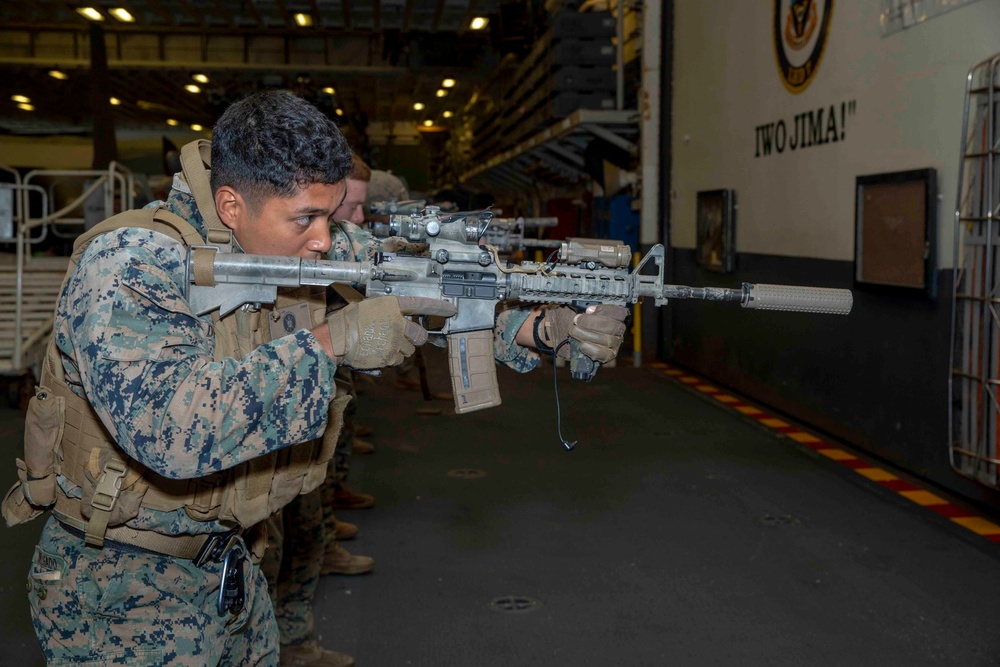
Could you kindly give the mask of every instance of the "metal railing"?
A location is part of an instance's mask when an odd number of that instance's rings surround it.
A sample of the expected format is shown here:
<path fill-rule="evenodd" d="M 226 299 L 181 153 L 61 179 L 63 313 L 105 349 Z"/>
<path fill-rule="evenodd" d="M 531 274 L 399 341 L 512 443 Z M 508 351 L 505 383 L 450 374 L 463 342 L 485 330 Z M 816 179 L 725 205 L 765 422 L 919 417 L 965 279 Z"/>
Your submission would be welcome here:
<path fill-rule="evenodd" d="M 967 75 L 955 221 L 953 300 L 949 389 L 949 455 L 952 468 L 961 474 L 998 489 L 998 466 L 1000 462 L 1000 401 L 997 396 L 1000 382 L 1000 224 L 1000 53 L 971 67 Z"/>
<path fill-rule="evenodd" d="M 0 168 L 16 175 L 14 185 L 4 184 L 14 191 L 14 210 L 16 257 L 14 338 L 9 371 L 17 375 L 26 371 L 25 361 L 34 346 L 44 343 L 45 336 L 51 328 L 54 318 L 54 313 L 41 327 L 29 332 L 24 332 L 24 290 L 25 272 L 31 260 L 30 247 L 44 241 L 51 229 L 55 237 L 70 238 L 80 234 L 87 222 L 86 216 L 71 215 L 86 205 L 92 196 L 100 190 L 103 206 L 97 217 L 103 219 L 119 211 L 131 209 L 134 205 L 133 192 L 134 180 L 130 171 L 116 162 L 111 162 L 106 170 L 33 170 L 21 177 L 14 171 L 5 167 Z M 41 186 L 36 181 L 54 178 L 63 183 L 70 180 L 83 181 L 82 190 L 71 202 L 54 212 L 49 213 L 49 203 L 55 191 Z M 80 227 L 75 234 L 56 233 L 55 225 Z M 38 194 L 39 217 L 31 217 L 32 193 Z"/>

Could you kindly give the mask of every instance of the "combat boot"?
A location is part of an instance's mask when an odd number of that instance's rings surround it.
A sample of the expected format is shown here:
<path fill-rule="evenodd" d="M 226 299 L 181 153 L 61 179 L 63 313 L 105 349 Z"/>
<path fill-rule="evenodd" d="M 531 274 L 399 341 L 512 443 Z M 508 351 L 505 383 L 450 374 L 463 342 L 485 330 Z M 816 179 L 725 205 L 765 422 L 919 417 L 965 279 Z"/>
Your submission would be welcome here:
<path fill-rule="evenodd" d="M 371 572 L 374 566 L 374 559 L 368 556 L 354 555 L 335 542 L 327 545 L 321 575 L 327 575 L 332 574 L 353 575 Z"/>
<path fill-rule="evenodd" d="M 348 486 L 342 484 L 335 487 L 332 502 L 330 509 L 365 509 L 373 507 L 375 503 L 374 497 L 368 494 L 358 493 L 349 488 Z"/>
<path fill-rule="evenodd" d="M 352 449 L 353 453 L 356 454 L 362 455 L 374 453 L 375 449 L 374 445 L 369 441 L 356 436 L 353 438 Z"/>
<path fill-rule="evenodd" d="M 309 640 L 299 644 L 284 644 L 280 646 L 279 661 L 280 667 L 354 667 L 356 661 L 350 656 L 334 651 L 327 650 L 319 646 L 315 640 Z"/>
<path fill-rule="evenodd" d="M 332 531 L 335 540 L 339 541 L 352 539 L 355 538 L 358 532 L 358 527 L 352 523 L 338 520 L 335 517 L 333 521 L 334 526 Z"/>

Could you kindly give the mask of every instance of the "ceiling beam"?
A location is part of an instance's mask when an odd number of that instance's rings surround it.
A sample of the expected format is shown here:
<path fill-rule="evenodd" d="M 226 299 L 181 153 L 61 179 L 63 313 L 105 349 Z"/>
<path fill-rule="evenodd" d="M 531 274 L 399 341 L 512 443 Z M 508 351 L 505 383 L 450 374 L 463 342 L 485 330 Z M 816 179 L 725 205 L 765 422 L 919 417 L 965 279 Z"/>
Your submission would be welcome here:
<path fill-rule="evenodd" d="M 460 27 L 459 31 L 467 31 L 472 20 L 476 15 L 477 0 L 470 0 L 465 14 L 463 19 L 463 23 Z"/>
<path fill-rule="evenodd" d="M 228 26 L 231 29 L 235 28 L 235 23 L 233 15 L 221 0 L 212 0 L 216 11 L 221 16 Z"/>
<path fill-rule="evenodd" d="M 297 24 L 293 24 L 291 20 L 291 15 L 286 6 L 285 0 L 277 0 L 278 8 L 286 28 L 290 29 L 294 26 L 297 26 Z"/>
<path fill-rule="evenodd" d="M 261 14 L 254 1 L 255 0 L 245 0 L 246 5 L 250 12 L 253 16 L 257 24 L 258 28 L 265 29 L 266 25 Z"/>
<path fill-rule="evenodd" d="M 342 0 L 342 8 L 344 27 L 345 30 L 350 30 L 351 26 L 351 20 L 352 20 L 350 7 L 349 0 Z"/>
<path fill-rule="evenodd" d="M 317 28 L 322 30 L 325 26 L 323 16 L 318 4 L 317 0 L 309 0 L 310 7 L 314 22 Z"/>
<path fill-rule="evenodd" d="M 413 10 L 414 0 L 406 0 L 404 8 L 404 13 L 402 25 L 402 31 L 406 32 L 410 30 Z"/>
<path fill-rule="evenodd" d="M 437 32 L 440 28 L 440 23 L 442 18 L 445 0 L 437 0 L 431 28 L 432 32 Z"/>

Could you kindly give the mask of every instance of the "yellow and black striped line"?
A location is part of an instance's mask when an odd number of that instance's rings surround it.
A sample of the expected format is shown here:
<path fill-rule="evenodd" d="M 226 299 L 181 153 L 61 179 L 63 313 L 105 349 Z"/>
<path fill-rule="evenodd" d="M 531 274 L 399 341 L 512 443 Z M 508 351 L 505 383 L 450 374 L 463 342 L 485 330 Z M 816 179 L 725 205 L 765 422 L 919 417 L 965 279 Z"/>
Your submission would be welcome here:
<path fill-rule="evenodd" d="M 848 452 L 794 426 L 754 406 L 746 404 L 739 398 L 725 392 L 693 374 L 667 364 L 656 362 L 652 367 L 663 372 L 672 379 L 706 395 L 733 410 L 756 420 L 761 424 L 789 438 L 850 469 L 869 480 L 895 492 L 908 500 L 949 519 L 954 523 L 990 541 L 1000 544 L 1000 525 L 957 506 L 926 489 L 918 487 L 886 470 L 861 459 Z"/>

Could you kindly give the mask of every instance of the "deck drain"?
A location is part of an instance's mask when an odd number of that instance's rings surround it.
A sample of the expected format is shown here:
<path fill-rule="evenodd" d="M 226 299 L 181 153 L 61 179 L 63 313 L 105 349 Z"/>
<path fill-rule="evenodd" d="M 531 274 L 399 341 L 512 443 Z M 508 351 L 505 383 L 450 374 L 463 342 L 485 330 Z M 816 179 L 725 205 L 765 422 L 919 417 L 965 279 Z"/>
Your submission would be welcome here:
<path fill-rule="evenodd" d="M 486 473 L 484 470 L 471 468 L 460 468 L 448 471 L 448 476 L 451 477 L 465 479 L 479 479 L 485 477 Z"/>
<path fill-rule="evenodd" d="M 775 526 L 792 525 L 800 523 L 798 520 L 790 515 L 778 515 L 766 514 L 759 518 L 760 523 L 766 526 Z"/>
<path fill-rule="evenodd" d="M 532 611 L 538 608 L 542 605 L 541 601 L 524 596 L 514 596 L 513 595 L 496 598 L 490 602 L 490 608 L 496 611 L 507 613 L 524 613 Z"/>

